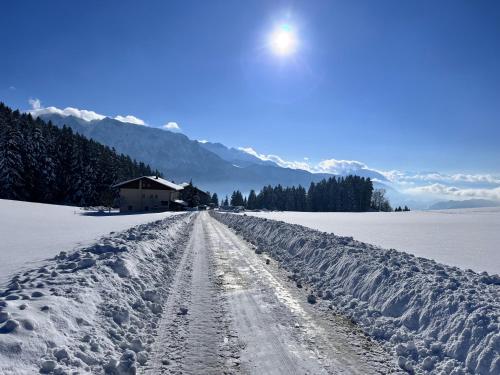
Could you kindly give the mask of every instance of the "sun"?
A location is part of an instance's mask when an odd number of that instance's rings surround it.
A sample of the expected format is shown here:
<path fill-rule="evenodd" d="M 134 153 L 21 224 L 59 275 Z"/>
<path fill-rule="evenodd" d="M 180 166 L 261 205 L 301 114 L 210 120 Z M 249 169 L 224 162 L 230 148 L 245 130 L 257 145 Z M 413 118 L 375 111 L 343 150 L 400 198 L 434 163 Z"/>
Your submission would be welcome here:
<path fill-rule="evenodd" d="M 270 37 L 270 46 L 273 52 L 278 55 L 284 56 L 292 54 L 296 51 L 297 46 L 298 42 L 294 31 L 289 24 L 282 24 L 275 29 L 272 33 Z"/>

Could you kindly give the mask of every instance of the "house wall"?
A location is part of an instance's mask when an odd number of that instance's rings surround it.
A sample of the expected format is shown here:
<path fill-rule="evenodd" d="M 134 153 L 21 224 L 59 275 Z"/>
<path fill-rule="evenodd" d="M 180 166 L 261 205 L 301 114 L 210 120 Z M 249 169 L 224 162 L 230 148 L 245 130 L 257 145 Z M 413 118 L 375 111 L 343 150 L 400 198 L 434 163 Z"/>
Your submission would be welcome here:
<path fill-rule="evenodd" d="M 139 211 L 164 211 L 169 209 L 170 202 L 179 198 L 179 192 L 172 190 L 144 189 L 138 189 L 120 188 L 120 212 Z"/>

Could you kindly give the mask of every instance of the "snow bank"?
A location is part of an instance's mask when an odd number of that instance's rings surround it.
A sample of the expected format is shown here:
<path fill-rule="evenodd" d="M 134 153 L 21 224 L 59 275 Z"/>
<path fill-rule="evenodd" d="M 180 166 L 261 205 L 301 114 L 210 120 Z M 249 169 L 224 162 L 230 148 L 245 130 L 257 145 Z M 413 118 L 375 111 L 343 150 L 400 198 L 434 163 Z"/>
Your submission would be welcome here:
<path fill-rule="evenodd" d="M 295 225 L 243 215 L 214 213 L 215 218 L 228 225 L 250 242 L 280 262 L 284 268 L 292 273 L 291 277 L 299 283 L 307 282 L 314 290 L 316 295 L 324 300 L 330 300 L 331 308 L 349 316 L 370 335 L 380 341 L 397 356 L 400 367 L 410 373 L 455 374 L 471 373 L 492 375 L 500 373 L 500 331 L 499 326 L 500 304 L 500 278 L 439 264 L 433 261 L 393 250 L 387 250 L 356 241 L 349 237 L 340 237 Z"/>
<path fill-rule="evenodd" d="M 500 208 L 491 208 L 442 210 L 436 211 L 387 212 L 372 212 L 360 213 L 336 212 L 248 212 L 249 215 L 301 225 L 314 229 L 343 236 L 351 236 L 357 240 L 374 244 L 386 248 L 393 248 L 464 269 L 472 269 L 478 272 L 500 273 L 500 253 L 499 249 L 500 239 Z"/>
<path fill-rule="evenodd" d="M 172 212 L 125 215 L 116 212 L 109 214 L 82 210 L 76 207 L 35 203 L 0 199 L 0 253 L 2 257 L 0 264 L 0 287 L 4 286 L 10 275 L 27 267 L 33 267 L 35 263 L 54 256 L 62 250 L 72 249 L 78 246 L 85 246 L 95 241 L 100 237 L 114 231 L 121 231 L 134 226 L 162 219 L 177 214 Z"/>
<path fill-rule="evenodd" d="M 162 309 L 161 304 L 168 292 L 168 287 L 190 231 L 191 215 L 185 214 L 138 226 L 106 238 L 90 246 L 68 253 L 63 252 L 39 267 L 15 275 L 0 294 L 0 373 L 17 374 L 40 373 L 68 374 L 73 372 L 99 374 L 134 374 L 136 368 L 147 361 L 150 348 Z"/>

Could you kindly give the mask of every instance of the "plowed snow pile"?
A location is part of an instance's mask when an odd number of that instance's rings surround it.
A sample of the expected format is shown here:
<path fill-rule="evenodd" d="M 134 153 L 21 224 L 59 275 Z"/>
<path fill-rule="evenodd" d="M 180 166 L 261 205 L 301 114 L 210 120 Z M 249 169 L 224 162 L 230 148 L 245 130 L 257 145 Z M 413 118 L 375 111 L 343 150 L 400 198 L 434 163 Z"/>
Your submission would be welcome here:
<path fill-rule="evenodd" d="M 439 264 L 433 261 L 393 250 L 388 250 L 354 240 L 350 237 L 340 237 L 299 226 L 276 221 L 241 215 L 214 213 L 214 217 L 232 228 L 250 242 L 280 262 L 283 267 L 292 273 L 291 277 L 301 283 L 306 282 L 312 287 L 318 297 L 331 300 L 331 308 L 349 316 L 370 335 L 380 341 L 397 356 L 400 367 L 411 373 L 452 374 L 500 374 L 500 331 L 499 326 L 500 304 L 500 278 L 496 275 L 490 276 Z"/>
<path fill-rule="evenodd" d="M 106 238 L 91 246 L 68 253 L 63 252 L 37 269 L 33 269 L 14 276 L 5 290 L 0 293 L 0 373 L 13 374 L 52 373 L 57 374 L 81 373 L 102 374 L 134 374 L 136 368 L 146 362 L 162 310 L 161 303 L 166 297 L 170 283 L 190 230 L 191 216 L 186 213 L 148 224 L 144 224 Z"/>

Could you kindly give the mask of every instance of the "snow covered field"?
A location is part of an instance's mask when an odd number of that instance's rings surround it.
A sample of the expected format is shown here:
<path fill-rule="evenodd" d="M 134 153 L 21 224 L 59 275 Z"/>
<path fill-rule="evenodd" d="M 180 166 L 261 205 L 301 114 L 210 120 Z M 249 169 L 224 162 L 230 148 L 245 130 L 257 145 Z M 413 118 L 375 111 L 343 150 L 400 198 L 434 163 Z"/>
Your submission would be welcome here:
<path fill-rule="evenodd" d="M 250 215 L 301 225 L 322 231 L 344 236 L 351 236 L 357 240 L 377 245 L 386 248 L 393 248 L 464 269 L 472 269 L 478 272 L 486 271 L 493 274 L 500 274 L 500 208 L 483 208 L 479 209 L 464 209 L 433 211 L 422 211 L 382 213 L 321 213 L 299 212 L 246 212 Z"/>
<path fill-rule="evenodd" d="M 34 263 L 56 255 L 61 251 L 69 251 L 76 247 L 88 245 L 109 232 L 117 232 L 138 225 L 161 219 L 176 213 L 154 213 L 130 215 L 121 215 L 116 213 L 109 215 L 96 215 L 96 213 L 88 213 L 75 207 L 33 203 L 0 199 L 0 254 L 2 258 L 0 265 L 0 286 L 4 285 L 9 275 L 17 271 L 34 265 Z"/>

